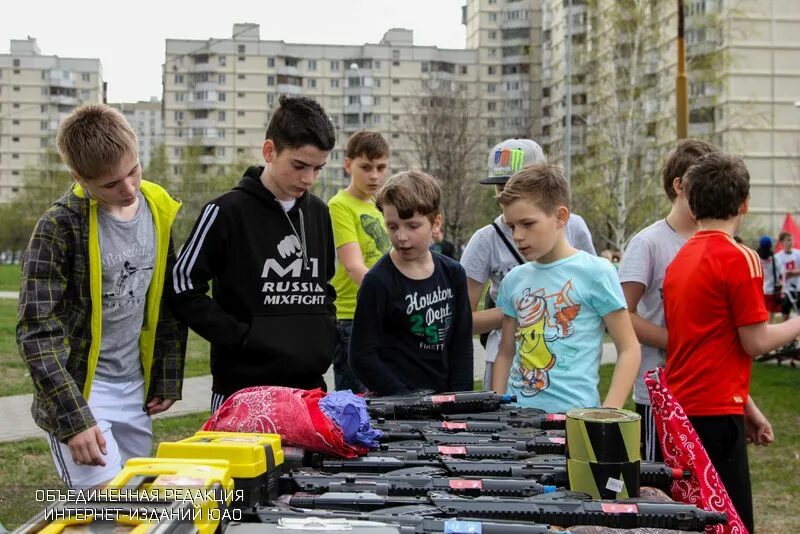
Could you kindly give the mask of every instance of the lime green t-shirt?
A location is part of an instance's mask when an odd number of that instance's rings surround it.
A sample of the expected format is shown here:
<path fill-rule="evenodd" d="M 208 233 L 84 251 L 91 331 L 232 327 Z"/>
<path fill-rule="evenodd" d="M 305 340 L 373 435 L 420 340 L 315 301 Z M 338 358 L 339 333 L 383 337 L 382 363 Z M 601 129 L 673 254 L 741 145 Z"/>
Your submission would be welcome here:
<path fill-rule="evenodd" d="M 342 189 L 328 203 L 332 223 L 335 247 L 338 248 L 349 243 L 358 243 L 367 269 L 371 267 L 392 247 L 385 229 L 383 216 L 372 201 L 362 201 Z M 342 263 L 337 257 L 335 274 L 331 282 L 337 293 L 336 301 L 337 319 L 352 319 L 355 311 L 358 286 L 348 275 Z"/>

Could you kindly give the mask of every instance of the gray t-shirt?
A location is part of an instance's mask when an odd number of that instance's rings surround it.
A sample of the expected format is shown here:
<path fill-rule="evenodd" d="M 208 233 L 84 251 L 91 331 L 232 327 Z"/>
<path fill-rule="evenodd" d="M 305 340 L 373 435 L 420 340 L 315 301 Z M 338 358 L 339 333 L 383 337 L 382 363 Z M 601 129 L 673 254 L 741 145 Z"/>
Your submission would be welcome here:
<path fill-rule="evenodd" d="M 501 239 L 492 225 L 488 225 L 476 231 L 467 244 L 460 261 L 466 272 L 466 276 L 484 285 L 488 279 L 492 281 L 489 291 L 492 299 L 496 302 L 500 284 L 502 280 L 509 271 L 520 264 Z M 583 218 L 575 214 L 570 214 L 566 229 L 566 237 L 569 244 L 574 247 L 592 254 L 596 255 L 588 228 Z M 499 346 L 501 330 L 497 329 L 490 332 L 486 343 L 486 360 L 494 363 Z M 510 230 L 500 215 L 494 221 L 505 235 L 509 243 L 515 247 Z"/>
<path fill-rule="evenodd" d="M 139 339 L 143 323 L 147 291 L 151 281 L 155 258 L 155 235 L 153 219 L 149 206 L 140 192 L 138 211 L 131 221 L 119 221 L 100 209 L 98 219 L 102 268 L 102 335 L 100 355 L 95 374 L 99 379 L 110 382 L 128 381 L 141 374 Z"/>
<path fill-rule="evenodd" d="M 644 229 L 633 237 L 625 251 L 620 264 L 618 274 L 621 283 L 630 282 L 640 283 L 646 287 L 637 307 L 637 314 L 647 321 L 661 327 L 665 326 L 662 288 L 666 270 L 686 240 L 670 227 L 664 218 Z M 650 400 L 644 381 L 644 372 L 665 364 L 665 350 L 641 344 L 641 364 L 634 387 L 634 399 L 636 403 L 650 405 Z"/>

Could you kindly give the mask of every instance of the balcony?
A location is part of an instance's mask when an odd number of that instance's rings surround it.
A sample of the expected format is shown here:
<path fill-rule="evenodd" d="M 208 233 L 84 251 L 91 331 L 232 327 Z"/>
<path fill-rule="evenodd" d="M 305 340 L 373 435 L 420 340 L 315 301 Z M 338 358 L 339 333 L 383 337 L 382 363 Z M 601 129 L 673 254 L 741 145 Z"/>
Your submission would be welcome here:
<path fill-rule="evenodd" d="M 188 66 L 188 72 L 193 73 L 197 73 L 208 72 L 215 73 L 225 69 L 225 67 L 214 63 L 196 63 Z"/>
<path fill-rule="evenodd" d="M 215 91 L 219 88 L 220 84 L 216 81 L 190 82 L 186 85 L 190 90 L 203 91 Z"/>
<path fill-rule="evenodd" d="M 348 104 L 344 106 L 344 113 L 349 114 L 356 114 L 360 113 L 363 114 L 368 113 L 372 113 L 373 106 L 370 104 L 363 104 Z"/>
<path fill-rule="evenodd" d="M 288 84 L 277 84 L 277 90 L 279 94 L 298 95 L 302 93 L 302 87 L 296 85 Z"/>
<path fill-rule="evenodd" d="M 296 76 L 300 76 L 299 69 L 295 66 L 287 66 L 284 65 L 276 67 L 276 71 L 277 75 Z"/>
<path fill-rule="evenodd" d="M 54 104 L 70 106 L 75 106 L 79 104 L 79 100 L 76 96 L 58 95 L 52 95 L 49 97 L 49 101 Z"/>
<path fill-rule="evenodd" d="M 225 107 L 225 102 L 221 102 L 217 100 L 191 100 L 187 102 L 187 108 L 191 110 L 210 109 L 217 109 Z"/>
<path fill-rule="evenodd" d="M 198 159 L 200 164 L 203 165 L 213 165 L 217 163 L 217 157 L 214 155 L 201 155 Z"/>
<path fill-rule="evenodd" d="M 203 119 L 189 119 L 188 124 L 189 128 L 215 128 L 219 122 L 215 120 L 210 118 Z"/>
<path fill-rule="evenodd" d="M 64 77 L 62 72 L 58 71 L 50 71 L 48 75 L 49 85 L 52 86 L 66 88 L 74 88 L 75 86 L 74 80 L 70 77 Z"/>
<path fill-rule="evenodd" d="M 218 146 L 224 143 L 225 139 L 217 135 L 212 135 L 208 134 L 200 137 L 200 143 L 205 146 Z"/>

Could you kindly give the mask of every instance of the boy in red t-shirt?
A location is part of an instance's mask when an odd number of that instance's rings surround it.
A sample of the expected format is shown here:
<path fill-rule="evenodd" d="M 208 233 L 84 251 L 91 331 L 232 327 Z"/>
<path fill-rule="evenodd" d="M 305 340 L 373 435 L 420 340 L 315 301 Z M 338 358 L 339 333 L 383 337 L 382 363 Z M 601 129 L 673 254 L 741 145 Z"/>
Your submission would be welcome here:
<path fill-rule="evenodd" d="M 683 246 L 667 269 L 663 286 L 665 315 L 668 332 L 666 367 L 667 385 L 686 412 L 727 490 L 738 513 L 751 533 L 754 525 L 746 442 L 767 446 L 774 439 L 771 426 L 748 395 L 753 357 L 785 345 L 800 334 L 800 319 L 796 318 L 782 324 L 770 325 L 762 296 L 762 273 L 759 258 L 754 251 L 735 242 L 733 237 L 748 210 L 749 194 L 749 174 L 741 159 L 722 153 L 710 153 L 689 168 L 682 179 L 690 209 L 697 220 L 699 231 Z"/>

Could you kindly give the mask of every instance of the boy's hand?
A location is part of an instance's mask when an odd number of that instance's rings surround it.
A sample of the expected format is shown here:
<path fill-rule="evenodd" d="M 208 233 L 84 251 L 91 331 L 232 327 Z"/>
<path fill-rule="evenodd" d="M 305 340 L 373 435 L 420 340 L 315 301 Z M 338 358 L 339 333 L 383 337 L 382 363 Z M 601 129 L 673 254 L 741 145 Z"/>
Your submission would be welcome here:
<path fill-rule="evenodd" d="M 154 397 L 146 403 L 146 410 L 149 415 L 154 415 L 163 412 L 167 410 L 174 404 L 175 400 L 173 399 L 163 399 L 160 397 Z"/>
<path fill-rule="evenodd" d="M 67 441 L 74 463 L 81 465 L 104 466 L 106 465 L 102 456 L 107 454 L 106 443 L 104 436 L 97 425 L 96 425 L 71 437 Z"/>
<path fill-rule="evenodd" d="M 747 442 L 757 445 L 762 445 L 766 446 L 774 441 L 774 437 L 773 430 L 770 423 L 757 407 L 753 407 L 756 409 L 746 409 L 745 414 L 745 430 Z"/>

